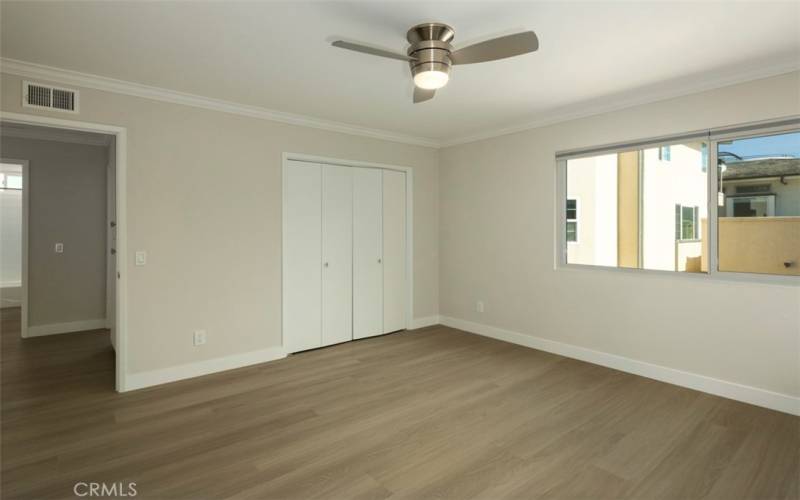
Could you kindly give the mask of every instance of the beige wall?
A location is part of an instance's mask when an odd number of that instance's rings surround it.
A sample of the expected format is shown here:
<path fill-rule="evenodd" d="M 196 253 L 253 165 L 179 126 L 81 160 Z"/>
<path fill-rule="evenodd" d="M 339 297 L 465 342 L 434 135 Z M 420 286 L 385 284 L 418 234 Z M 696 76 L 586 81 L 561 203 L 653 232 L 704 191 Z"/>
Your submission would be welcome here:
<path fill-rule="evenodd" d="M 438 313 L 438 177 L 437 150 L 269 121 L 81 88 L 81 114 L 76 116 L 53 113 L 49 116 L 122 126 L 128 129 L 128 260 L 128 340 L 129 372 L 135 373 L 281 346 L 281 168 L 283 151 L 409 166 L 414 168 L 414 316 L 420 318 Z M 18 76 L 2 75 L 2 110 L 31 113 L 20 105 L 21 82 Z M 201 327 L 209 332 L 206 346 L 192 347 L 192 331 Z M 148 264 L 144 267 L 133 266 L 134 251 L 148 250 Z"/>
<path fill-rule="evenodd" d="M 29 326 L 39 326 L 89 320 L 103 320 L 106 316 L 106 262 L 105 258 L 106 218 L 106 181 L 107 147 L 9 137 L 1 137 L 0 147 L 4 156 L 29 161 L 29 188 L 30 192 L 28 230 L 28 298 Z M 64 243 L 64 253 L 54 253 L 55 242 Z"/>
<path fill-rule="evenodd" d="M 639 186 L 640 180 L 639 151 L 623 152 L 618 155 L 618 204 L 617 208 L 618 226 L 618 264 L 620 267 L 639 268 L 639 217 L 640 207 Z"/>
<path fill-rule="evenodd" d="M 739 272 L 757 272 L 784 275 L 800 275 L 800 216 L 795 217 L 722 217 L 718 218 L 719 232 L 719 266 L 721 270 Z M 784 266 L 785 262 L 793 263 L 788 268 Z"/>
<path fill-rule="evenodd" d="M 766 79 L 444 149 L 440 156 L 440 260 L 441 314 L 699 374 L 790 395 L 800 396 L 800 287 L 719 281 L 680 275 L 648 275 L 610 270 L 555 270 L 555 151 L 564 150 L 785 116 L 800 113 L 800 74 L 796 73 Z M 476 300 L 485 302 L 485 313 L 476 312 Z"/>

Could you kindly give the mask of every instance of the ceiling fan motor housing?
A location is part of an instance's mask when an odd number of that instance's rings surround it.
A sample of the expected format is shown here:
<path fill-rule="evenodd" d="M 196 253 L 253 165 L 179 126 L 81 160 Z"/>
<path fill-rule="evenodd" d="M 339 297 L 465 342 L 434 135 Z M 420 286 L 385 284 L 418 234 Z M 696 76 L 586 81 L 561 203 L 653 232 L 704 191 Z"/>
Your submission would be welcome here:
<path fill-rule="evenodd" d="M 416 59 L 409 63 L 413 76 L 426 71 L 437 71 L 449 74 L 452 63 L 450 56 L 452 49 L 451 41 L 454 37 L 454 31 L 452 27 L 441 23 L 425 23 L 412 27 L 407 34 L 407 40 L 411 44 L 406 53 Z"/>

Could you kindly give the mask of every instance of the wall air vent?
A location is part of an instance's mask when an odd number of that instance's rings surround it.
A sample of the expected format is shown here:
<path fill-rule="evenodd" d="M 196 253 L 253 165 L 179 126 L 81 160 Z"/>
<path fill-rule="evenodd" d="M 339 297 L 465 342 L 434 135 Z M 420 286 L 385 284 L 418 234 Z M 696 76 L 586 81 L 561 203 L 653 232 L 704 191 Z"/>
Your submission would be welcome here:
<path fill-rule="evenodd" d="M 41 109 L 46 109 L 74 113 L 78 113 L 78 92 L 74 90 L 57 87 L 27 81 L 23 81 L 22 96 L 23 94 L 23 106 Z"/>

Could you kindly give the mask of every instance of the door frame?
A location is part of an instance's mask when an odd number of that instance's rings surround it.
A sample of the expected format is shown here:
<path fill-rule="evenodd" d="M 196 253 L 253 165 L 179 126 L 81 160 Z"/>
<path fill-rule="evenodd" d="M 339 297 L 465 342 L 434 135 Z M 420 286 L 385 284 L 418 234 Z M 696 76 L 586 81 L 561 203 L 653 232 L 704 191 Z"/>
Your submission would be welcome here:
<path fill-rule="evenodd" d="M 285 182 L 289 161 L 296 161 L 359 168 L 369 168 L 399 171 L 406 174 L 406 264 L 405 268 L 406 284 L 405 328 L 409 329 L 413 324 L 413 305 L 414 293 L 413 272 L 414 268 L 413 263 L 413 168 L 410 167 L 321 156 L 299 153 L 283 152 L 282 157 L 282 176 L 281 185 L 285 187 Z M 283 293 L 284 261 L 287 225 L 286 214 L 286 197 L 282 186 L 282 247 L 281 261 L 282 265 L 281 282 L 281 309 L 282 313 L 281 324 L 282 347 L 286 347 L 285 330 L 285 316 L 283 308 Z"/>
<path fill-rule="evenodd" d="M 127 129 L 119 126 L 55 118 L 47 116 L 10 112 L 0 112 L 0 122 L 5 122 L 25 125 L 42 126 L 53 128 L 106 134 L 114 136 L 116 141 L 116 194 L 117 252 L 116 307 L 115 322 L 117 341 L 115 351 L 115 387 L 117 392 L 123 392 L 127 390 L 126 376 L 127 372 L 127 272 L 127 214 L 126 209 L 127 175 Z M 23 260 L 27 265 L 27 256 Z M 28 270 L 26 264 L 24 271 Z"/>

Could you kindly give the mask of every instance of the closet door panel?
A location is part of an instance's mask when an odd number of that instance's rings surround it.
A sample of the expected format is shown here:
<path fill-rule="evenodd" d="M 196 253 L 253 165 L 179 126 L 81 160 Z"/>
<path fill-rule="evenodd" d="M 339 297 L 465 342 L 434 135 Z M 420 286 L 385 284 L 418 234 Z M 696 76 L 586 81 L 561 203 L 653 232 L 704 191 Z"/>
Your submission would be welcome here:
<path fill-rule="evenodd" d="M 352 340 L 352 261 L 353 193 L 352 188 L 353 180 L 351 168 L 323 164 L 322 172 L 322 346 Z"/>
<path fill-rule="evenodd" d="M 406 181 L 404 172 L 389 170 L 382 171 L 383 183 L 382 217 L 383 227 L 383 333 L 406 329 Z"/>
<path fill-rule="evenodd" d="M 321 328 L 321 194 L 321 165 L 302 162 L 289 162 L 284 173 L 284 216 L 283 297 L 283 341 L 288 352 L 294 352 L 320 347 L 322 343 Z"/>
<path fill-rule="evenodd" d="M 383 296 L 382 243 L 382 174 L 380 169 L 360 168 L 353 168 L 353 179 L 353 338 L 357 339 L 383 334 Z"/>

